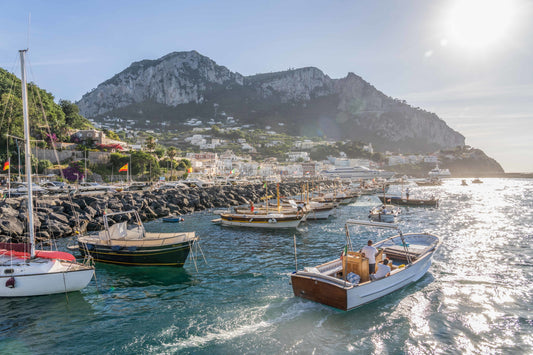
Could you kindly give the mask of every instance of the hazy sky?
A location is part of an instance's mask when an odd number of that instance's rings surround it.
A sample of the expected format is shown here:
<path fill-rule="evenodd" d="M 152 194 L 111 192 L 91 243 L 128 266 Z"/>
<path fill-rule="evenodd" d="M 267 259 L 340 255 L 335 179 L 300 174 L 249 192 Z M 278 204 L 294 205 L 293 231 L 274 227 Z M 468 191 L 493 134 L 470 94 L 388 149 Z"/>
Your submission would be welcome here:
<path fill-rule="evenodd" d="M 0 66 L 19 75 L 18 50 L 28 47 L 28 28 L 31 66 L 30 79 L 59 99 L 79 100 L 82 95 L 136 61 L 157 58 L 174 51 L 196 50 L 231 70 L 246 75 L 309 66 L 317 67 L 333 78 L 345 77 L 349 71 L 358 74 L 385 94 L 436 113 L 454 129 L 466 136 L 466 143 L 481 149 L 500 162 L 507 172 L 533 172 L 533 0 L 502 0 L 334 1 L 177 1 L 3 1 L 0 7 Z M 31 12 L 31 23 L 29 27 L 27 18 Z"/>

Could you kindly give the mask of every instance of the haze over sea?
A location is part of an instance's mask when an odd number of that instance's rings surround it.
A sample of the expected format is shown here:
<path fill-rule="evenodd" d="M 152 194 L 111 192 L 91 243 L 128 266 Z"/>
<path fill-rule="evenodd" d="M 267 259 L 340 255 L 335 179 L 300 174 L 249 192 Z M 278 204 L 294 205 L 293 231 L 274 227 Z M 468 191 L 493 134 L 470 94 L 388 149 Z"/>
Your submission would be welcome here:
<path fill-rule="evenodd" d="M 396 354 L 409 353 L 524 354 L 533 352 L 532 283 L 533 179 L 484 179 L 484 184 L 460 186 L 460 179 L 449 179 L 440 187 L 410 187 L 412 198 L 436 195 L 442 200 L 439 208 L 403 208 L 401 226 L 403 232 L 430 231 L 440 236 L 443 242 L 434 255 L 431 269 L 420 281 L 372 303 L 349 312 L 343 312 L 293 296 L 288 276 L 295 268 L 293 235 L 297 235 L 297 267 L 310 266 L 338 257 L 345 244 L 344 223 L 349 218 L 366 219 L 370 207 L 378 203 L 377 197 L 361 197 L 356 203 L 339 208 L 336 218 L 323 222 L 310 222 L 299 231 L 259 231 L 225 228 L 210 223 L 213 214 L 206 212 L 187 216 L 185 222 L 178 225 L 156 221 L 146 224 L 149 230 L 196 230 L 207 265 L 198 252 L 183 268 L 131 268 L 97 264 L 97 279 L 81 292 L 61 295 L 1 300 L 0 305 L 0 354 L 51 354 L 94 353 L 98 354 L 249 353 L 318 353 Z M 363 230 L 352 230 L 352 240 L 355 247 L 363 246 L 369 235 Z M 385 239 L 391 232 L 382 232 Z M 400 192 L 399 185 L 391 190 Z"/>

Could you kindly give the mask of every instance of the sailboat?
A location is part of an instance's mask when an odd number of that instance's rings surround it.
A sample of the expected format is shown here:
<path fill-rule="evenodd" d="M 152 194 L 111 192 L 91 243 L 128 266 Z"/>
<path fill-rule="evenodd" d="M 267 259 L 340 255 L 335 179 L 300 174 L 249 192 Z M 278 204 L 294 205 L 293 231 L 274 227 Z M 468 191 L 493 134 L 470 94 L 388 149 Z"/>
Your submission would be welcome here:
<path fill-rule="evenodd" d="M 35 238 L 33 209 L 30 138 L 25 61 L 26 50 L 20 50 L 23 111 L 25 143 L 25 168 L 28 185 L 27 192 L 28 207 L 27 212 L 29 243 L 0 243 L 0 297 L 19 297 L 45 295 L 75 291 L 79 291 L 88 285 L 94 274 L 94 267 L 77 262 L 72 254 L 58 251 L 47 251 L 35 250 Z"/>

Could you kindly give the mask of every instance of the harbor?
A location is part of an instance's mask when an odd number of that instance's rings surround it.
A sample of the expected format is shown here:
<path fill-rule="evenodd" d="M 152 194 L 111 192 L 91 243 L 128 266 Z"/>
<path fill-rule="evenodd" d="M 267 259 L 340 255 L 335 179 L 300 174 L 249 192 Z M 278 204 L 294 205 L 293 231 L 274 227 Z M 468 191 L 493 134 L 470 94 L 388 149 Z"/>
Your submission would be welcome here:
<path fill-rule="evenodd" d="M 210 223 L 215 215 L 211 209 L 186 214 L 180 224 L 164 223 L 160 218 L 145 223 L 146 231 L 196 231 L 200 248 L 193 249 L 183 268 L 167 267 L 130 267 L 96 263 L 96 277 L 83 291 L 39 297 L 3 299 L 0 308 L 2 331 L 1 352 L 20 353 L 59 353 L 85 352 L 116 353 L 281 353 L 285 352 L 356 353 L 428 351 L 445 352 L 481 352 L 489 346 L 505 353 L 527 353 L 531 325 L 528 319 L 529 293 L 532 277 L 529 269 L 532 216 L 512 213 L 531 205 L 532 181 L 525 179 L 483 179 L 485 183 L 464 188 L 459 179 L 446 179 L 441 187 L 411 187 L 413 195 L 424 192 L 438 195 L 441 201 L 438 208 L 403 206 L 401 225 L 403 232 L 430 231 L 442 237 L 442 243 L 433 256 L 433 262 L 429 270 L 419 281 L 370 303 L 347 312 L 294 296 L 289 277 L 295 270 L 329 261 L 332 255 L 341 255 L 345 239 L 344 223 L 349 219 L 366 217 L 370 208 L 381 203 L 377 195 L 360 196 L 355 202 L 338 208 L 335 216 L 325 221 L 309 222 L 294 230 L 251 230 L 247 228 L 226 228 Z M 351 237 L 356 250 L 365 245 L 369 234 L 364 231 Z M 76 239 L 67 238 L 56 241 L 61 251 Z"/>

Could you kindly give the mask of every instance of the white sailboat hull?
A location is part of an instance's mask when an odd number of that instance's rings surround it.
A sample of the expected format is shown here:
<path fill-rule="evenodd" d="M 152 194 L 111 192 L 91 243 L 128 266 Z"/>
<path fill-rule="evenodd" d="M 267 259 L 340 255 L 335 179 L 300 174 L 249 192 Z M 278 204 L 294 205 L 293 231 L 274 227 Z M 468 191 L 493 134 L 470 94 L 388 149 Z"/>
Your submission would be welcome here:
<path fill-rule="evenodd" d="M 5 262 L 0 267 L 0 297 L 20 297 L 44 295 L 78 291 L 87 286 L 93 276 L 94 272 L 93 268 L 82 264 L 66 262 L 57 260 L 49 260 L 37 259 L 38 261 L 33 260 L 28 263 L 22 262 L 15 264 L 9 264 Z M 14 278 L 14 284 L 13 288 L 8 286 Z"/>

